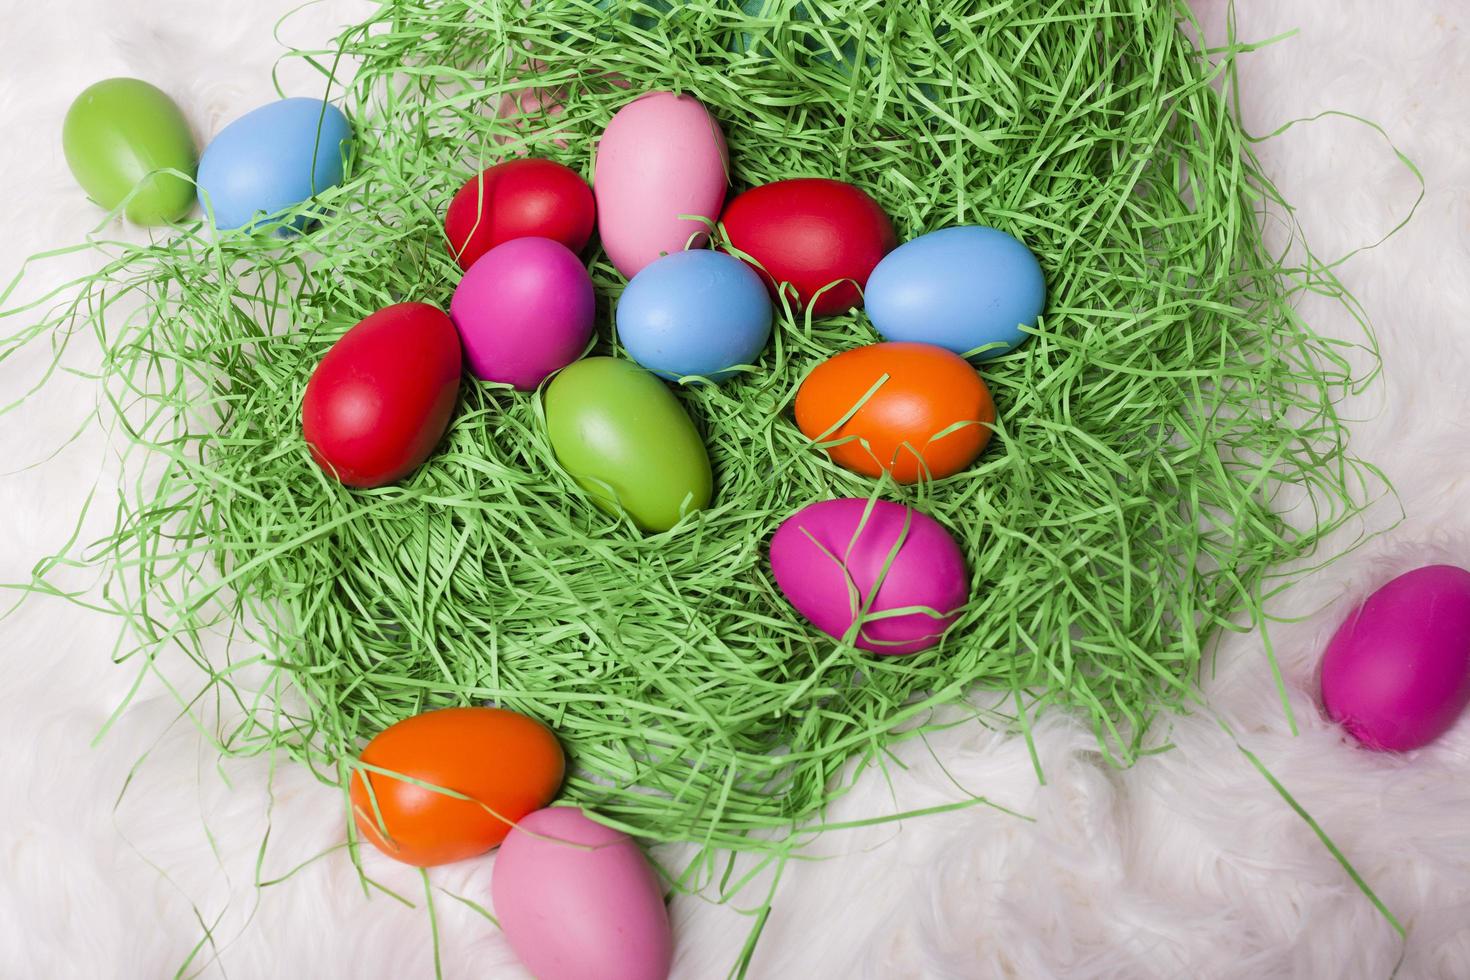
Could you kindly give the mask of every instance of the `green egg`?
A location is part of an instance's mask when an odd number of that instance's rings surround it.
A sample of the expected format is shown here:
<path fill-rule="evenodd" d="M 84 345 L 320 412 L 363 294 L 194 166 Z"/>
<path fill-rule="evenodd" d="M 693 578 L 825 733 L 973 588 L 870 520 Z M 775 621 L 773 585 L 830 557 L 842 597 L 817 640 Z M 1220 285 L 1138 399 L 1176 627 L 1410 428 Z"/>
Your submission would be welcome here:
<path fill-rule="evenodd" d="M 663 531 L 673 527 L 683 514 L 704 508 L 711 498 L 712 478 L 707 451 L 693 423 L 669 388 L 657 377 L 628 361 L 607 357 L 593 357 L 577 361 L 560 372 L 545 390 L 545 411 L 550 441 L 559 462 L 600 507 L 614 514 L 625 513 L 644 530 Z"/>
<path fill-rule="evenodd" d="M 198 157 L 188 123 L 179 107 L 161 89 L 139 79 L 115 78 L 99 82 L 84 90 L 71 105 L 63 123 L 63 147 L 66 160 L 76 180 L 92 200 L 107 210 L 115 209 L 136 187 L 140 188 L 124 210 L 128 219 L 141 225 L 161 225 L 180 219 L 192 209 L 196 189 L 190 181 L 156 171 L 174 169 L 194 177 Z"/>

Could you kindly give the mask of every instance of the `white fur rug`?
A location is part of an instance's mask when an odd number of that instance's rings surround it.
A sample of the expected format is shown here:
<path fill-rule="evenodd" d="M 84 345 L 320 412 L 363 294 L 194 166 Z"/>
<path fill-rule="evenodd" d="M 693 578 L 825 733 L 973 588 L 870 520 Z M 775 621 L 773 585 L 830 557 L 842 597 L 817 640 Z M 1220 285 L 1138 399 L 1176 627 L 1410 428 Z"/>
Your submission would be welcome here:
<path fill-rule="evenodd" d="M 1209 686 L 1214 706 L 1334 838 L 1410 932 L 1403 944 L 1314 836 L 1207 716 L 1177 721 L 1174 750 L 1121 773 L 1100 763 L 1091 734 L 1061 716 L 1047 719 L 1035 737 L 1049 783 L 1039 788 L 1023 742 L 967 727 L 905 750 L 908 770 L 868 779 L 831 816 L 841 821 L 964 798 L 934 758 L 963 786 L 1034 818 L 1030 823 L 985 807 L 823 837 L 818 850 L 832 859 L 788 868 L 751 972 L 761 978 L 954 977 L 1387 977 L 1402 956 L 1401 977 L 1470 978 L 1470 717 L 1439 744 L 1406 759 L 1375 755 L 1349 746 L 1312 706 L 1314 665 L 1327 634 L 1353 601 L 1397 571 L 1438 559 L 1470 565 L 1465 446 L 1470 437 L 1470 158 L 1465 110 L 1470 91 L 1470 12 L 1461 0 L 1384 4 L 1375 0 L 1243 1 L 1241 33 L 1260 39 L 1300 26 L 1299 36 L 1245 58 L 1242 86 L 1245 120 L 1256 133 L 1334 107 L 1381 121 L 1430 185 L 1417 219 L 1396 238 L 1347 262 L 1340 272 L 1377 323 L 1385 380 L 1351 407 L 1356 451 L 1384 466 L 1408 515 L 1395 529 L 1308 581 L 1280 611 L 1303 620 L 1272 631 L 1303 730 L 1292 738 L 1277 704 L 1259 636 L 1231 637 Z M 185 962 L 209 922 L 216 940 L 189 967 L 236 978 L 425 977 L 434 970 L 424 911 L 363 890 L 338 850 L 257 896 L 251 885 L 270 800 L 263 761 L 217 765 L 154 682 L 96 747 L 93 738 L 134 680 L 133 668 L 108 664 L 118 622 L 54 600 L 32 600 L 0 624 L 5 683 L 0 689 L 0 977 L 168 977 Z M 147 77 L 177 97 L 203 137 L 271 96 L 272 25 L 296 0 L 3 0 L 0 19 L 0 169 L 5 186 L 0 281 L 7 281 L 26 255 L 78 241 L 100 217 L 71 181 L 60 152 L 60 122 L 70 99 L 90 81 L 117 74 Z M 104 504 L 86 530 L 104 530 L 112 469 L 103 435 L 90 430 L 43 467 L 11 472 L 43 458 L 76 430 L 92 400 L 88 383 L 63 376 L 0 426 L 0 581 L 24 581 L 33 562 L 66 541 L 83 498 L 97 484 Z M 1293 129 L 1259 151 L 1320 254 L 1331 257 L 1380 238 L 1412 205 L 1418 186 L 1377 135 L 1332 117 Z M 277 772 L 262 878 L 273 878 L 342 839 L 340 798 L 298 771 Z M 679 978 L 724 976 L 750 921 L 732 908 L 684 898 L 674 903 Z M 440 892 L 438 906 L 446 977 L 523 976 L 492 925 Z M 283 35 L 303 47 L 320 43 L 367 8 L 363 0 L 326 0 L 292 18 Z M 489 904 L 489 860 L 434 871 L 435 885 Z M 33 272 L 21 292 L 29 296 L 96 265 L 95 255 L 56 258 Z M 373 874 L 416 902 L 423 898 L 416 873 L 369 853 Z M 0 365 L 0 401 L 11 402 L 38 362 L 21 358 Z M 1304 300 L 1303 312 L 1324 332 L 1352 333 L 1340 308 Z M 1224 0 L 1200 0 L 1199 12 L 1221 37 Z M 120 804 L 115 801 L 135 759 L 152 749 Z M 1387 503 L 1373 517 L 1384 528 L 1397 514 Z"/>

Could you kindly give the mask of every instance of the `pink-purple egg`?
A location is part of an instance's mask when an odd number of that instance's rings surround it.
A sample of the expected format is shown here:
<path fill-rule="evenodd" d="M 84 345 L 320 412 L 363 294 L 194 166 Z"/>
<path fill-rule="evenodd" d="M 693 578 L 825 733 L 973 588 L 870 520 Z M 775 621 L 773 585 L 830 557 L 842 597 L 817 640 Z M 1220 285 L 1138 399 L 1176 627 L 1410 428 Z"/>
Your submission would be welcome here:
<path fill-rule="evenodd" d="M 1367 747 L 1402 752 L 1428 744 L 1451 727 L 1470 701 L 1470 571 L 1447 565 L 1429 565 L 1398 576 L 1376 591 L 1346 619 L 1329 642 L 1321 664 L 1321 694 L 1327 714 Z"/>
<path fill-rule="evenodd" d="M 520 390 L 533 390 L 548 376 L 580 357 L 592 334 L 595 303 L 591 279 L 579 258 L 562 244 L 547 238 L 532 237 L 509 240 L 486 253 L 467 270 L 452 298 L 449 312 L 462 340 L 471 373 L 484 380 L 509 384 Z"/>
<path fill-rule="evenodd" d="M 709 225 L 688 215 L 718 220 L 728 184 L 728 155 L 722 130 L 702 103 L 690 96 L 657 91 L 644 94 L 619 110 L 610 121 L 597 147 L 594 186 L 600 240 L 608 258 L 629 279 L 662 255 L 682 251 L 692 238 L 696 247 L 703 244 Z"/>
<path fill-rule="evenodd" d="M 823 632 L 837 638 L 846 637 L 867 601 L 863 624 L 852 639 L 856 647 L 883 655 L 913 654 L 937 644 L 970 596 L 963 554 L 951 535 L 934 519 L 914 509 L 890 501 L 876 501 L 864 520 L 869 501 L 863 498 L 845 498 L 812 503 L 784 521 L 772 539 L 770 554 L 773 574 L 780 589 L 793 606 Z M 875 618 L 879 613 L 905 609 L 911 610 L 891 617 Z"/>
<path fill-rule="evenodd" d="M 672 939 L 660 881 L 635 843 L 627 835 L 594 822 L 577 808 L 553 807 L 536 811 L 520 820 L 499 848 L 491 875 L 494 912 L 506 938 L 519 959 L 538 980 L 665 980 L 672 961 Z"/>

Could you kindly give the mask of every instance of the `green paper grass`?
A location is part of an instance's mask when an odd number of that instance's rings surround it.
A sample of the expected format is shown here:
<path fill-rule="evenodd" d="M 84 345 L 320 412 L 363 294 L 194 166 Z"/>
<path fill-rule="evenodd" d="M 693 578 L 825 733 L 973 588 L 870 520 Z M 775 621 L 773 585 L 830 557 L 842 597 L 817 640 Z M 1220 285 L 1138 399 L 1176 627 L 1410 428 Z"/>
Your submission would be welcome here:
<path fill-rule="evenodd" d="M 716 854 L 747 849 L 784 864 L 812 820 L 896 739 L 923 732 L 972 690 L 1010 691 L 1019 729 L 1050 707 L 1090 720 L 1104 752 L 1124 764 L 1144 750 L 1151 721 L 1190 700 L 1212 636 L 1264 624 L 1266 604 L 1319 545 L 1375 492 L 1377 472 L 1349 455 L 1333 402 L 1354 383 L 1349 345 L 1318 336 L 1292 308 L 1308 290 L 1354 305 L 1321 262 L 1289 263 L 1262 243 L 1261 214 L 1281 204 L 1226 101 L 1239 44 L 1205 54 L 1184 6 L 1127 0 L 1081 5 L 835 0 L 591 4 L 582 0 L 399 0 L 309 58 L 351 115 L 360 136 L 349 180 L 303 208 L 319 223 L 301 237 L 213 233 L 195 224 L 152 246 L 115 246 L 105 268 L 50 299 L 2 351 L 33 343 L 100 345 L 101 416 L 121 423 L 131 478 L 111 535 L 42 563 L 27 590 L 64 592 L 55 574 L 80 562 L 105 576 L 102 604 L 127 620 L 118 658 L 142 676 L 189 657 L 202 673 L 176 695 L 227 755 L 288 754 L 339 785 L 363 741 L 394 721 L 434 707 L 491 702 L 533 715 L 555 728 L 573 763 L 563 797 L 650 841 L 699 844 L 694 860 L 668 872 L 681 889 L 717 882 Z M 1029 244 L 1048 274 L 1048 312 L 1025 346 L 981 366 L 1000 412 L 993 444 L 971 470 L 928 486 L 883 486 L 835 467 L 794 427 L 789 408 L 802 377 L 827 356 L 879 338 L 861 313 L 813 322 L 785 311 L 759 364 L 734 382 L 678 391 L 707 441 L 717 481 L 713 505 L 666 534 L 647 535 L 598 511 L 554 462 L 538 396 L 467 381 L 449 435 L 431 461 L 399 485 L 365 492 L 343 489 L 311 463 L 299 429 L 300 400 L 312 368 L 347 327 L 385 304 L 415 299 L 446 308 L 459 275 L 441 231 L 451 194 L 482 165 L 522 152 L 562 161 L 590 179 L 597 135 L 632 94 L 658 88 L 690 93 L 708 105 L 728 136 L 735 189 L 798 175 L 832 176 L 862 185 L 891 213 L 902 239 L 952 224 L 993 224 Z M 942 645 L 910 658 L 878 659 L 818 634 L 782 600 L 769 574 L 765 549 L 779 521 L 813 500 L 877 494 L 917 505 L 953 532 L 969 559 L 975 595 Z M 616 353 L 610 311 L 623 282 L 599 251 L 590 254 L 600 304 L 596 351 Z M 562 109 L 497 116 L 503 98 L 531 86 Z"/>

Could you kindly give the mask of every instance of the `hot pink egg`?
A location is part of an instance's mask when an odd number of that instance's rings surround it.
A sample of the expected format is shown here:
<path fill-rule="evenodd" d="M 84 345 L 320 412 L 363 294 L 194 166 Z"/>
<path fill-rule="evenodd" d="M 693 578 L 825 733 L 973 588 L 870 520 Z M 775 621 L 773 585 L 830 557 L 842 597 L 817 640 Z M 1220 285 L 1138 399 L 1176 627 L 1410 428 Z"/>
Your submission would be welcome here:
<path fill-rule="evenodd" d="M 1470 702 L 1470 571 L 1447 565 L 1428 565 L 1398 576 L 1376 591 L 1346 619 L 1331 639 L 1321 662 L 1321 694 L 1327 714 L 1367 747 L 1401 752 L 1426 745 L 1448 730 Z"/>
<path fill-rule="evenodd" d="M 699 215 L 714 221 L 720 214 L 728 184 L 728 158 L 723 132 L 703 104 L 688 95 L 678 96 L 668 92 L 649 92 L 623 107 L 610 121 L 597 148 L 594 181 L 599 231 L 604 251 L 622 274 L 630 278 L 661 255 L 682 251 L 691 238 L 702 245 L 708 225 L 679 215 Z"/>
<path fill-rule="evenodd" d="M 485 253 L 466 272 L 452 298 L 449 312 L 462 340 L 471 373 L 484 380 L 507 383 L 521 390 L 532 390 L 549 375 L 577 359 L 586 348 L 592 332 L 595 304 L 591 279 L 579 258 L 562 244 L 546 238 L 532 237 L 509 240 Z"/>
<path fill-rule="evenodd" d="M 937 644 L 970 596 L 964 559 L 956 542 L 940 524 L 921 512 L 890 501 L 876 501 L 864 522 L 868 500 L 860 498 L 825 500 L 805 507 L 783 523 L 774 536 L 770 548 L 772 570 L 778 585 L 791 604 L 821 630 L 838 639 L 845 636 L 870 596 L 866 619 L 854 641 L 858 648 L 889 655 L 911 654 Z M 875 614 L 917 606 L 917 610 L 888 618 L 873 619 Z"/>
<path fill-rule="evenodd" d="M 665 980 L 672 961 L 672 939 L 660 882 L 635 843 L 624 834 L 594 822 L 577 808 L 554 807 L 539 810 L 522 819 L 499 848 L 493 869 L 492 894 L 495 914 L 504 934 L 520 961 L 540 980 Z"/>

